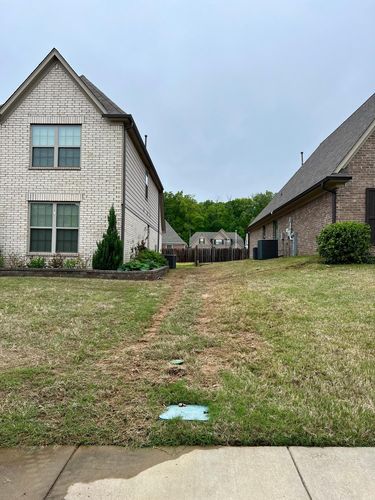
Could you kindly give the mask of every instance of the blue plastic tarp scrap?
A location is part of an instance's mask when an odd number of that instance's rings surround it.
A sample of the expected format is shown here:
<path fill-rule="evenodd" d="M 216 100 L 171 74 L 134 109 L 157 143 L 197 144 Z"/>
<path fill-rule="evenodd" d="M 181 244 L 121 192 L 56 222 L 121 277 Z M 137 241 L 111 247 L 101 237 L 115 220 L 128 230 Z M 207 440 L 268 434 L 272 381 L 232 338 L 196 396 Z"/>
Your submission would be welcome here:
<path fill-rule="evenodd" d="M 209 420 L 208 411 L 208 407 L 201 405 L 188 405 L 184 406 L 174 405 L 170 405 L 165 412 L 161 414 L 159 418 L 163 420 L 168 420 L 176 418 L 180 418 L 183 420 L 192 421 L 190 420 L 205 421 Z"/>

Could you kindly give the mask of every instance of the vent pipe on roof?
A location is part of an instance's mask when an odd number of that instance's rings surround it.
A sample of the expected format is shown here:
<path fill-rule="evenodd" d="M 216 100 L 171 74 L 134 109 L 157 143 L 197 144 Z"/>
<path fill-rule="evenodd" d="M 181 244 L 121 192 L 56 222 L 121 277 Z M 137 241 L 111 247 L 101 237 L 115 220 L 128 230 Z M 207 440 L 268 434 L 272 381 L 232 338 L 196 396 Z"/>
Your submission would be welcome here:
<path fill-rule="evenodd" d="M 304 162 L 304 155 L 303 151 L 299 154 L 301 154 L 301 166 L 303 166 Z"/>
<path fill-rule="evenodd" d="M 146 150 L 147 148 L 147 139 L 148 137 L 146 133 L 144 143 L 145 145 Z"/>

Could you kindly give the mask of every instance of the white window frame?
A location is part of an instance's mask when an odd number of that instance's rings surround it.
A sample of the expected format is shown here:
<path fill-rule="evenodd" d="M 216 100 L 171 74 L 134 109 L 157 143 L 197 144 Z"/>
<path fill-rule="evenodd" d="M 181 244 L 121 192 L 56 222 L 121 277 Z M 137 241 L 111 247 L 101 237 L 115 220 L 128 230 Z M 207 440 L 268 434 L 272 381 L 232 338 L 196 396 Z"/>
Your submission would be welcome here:
<path fill-rule="evenodd" d="M 79 255 L 80 237 L 80 203 L 76 202 L 42 202 L 34 201 L 29 203 L 28 226 L 28 248 L 27 255 L 54 255 L 75 256 Z M 78 227 L 71 227 L 67 228 L 57 227 L 57 205 L 78 205 Z M 56 252 L 57 230 L 60 229 L 70 229 L 78 231 L 77 242 L 77 252 Z M 51 244 L 51 252 L 45 252 L 31 251 L 31 229 L 52 229 Z M 35 226 L 31 226 L 31 205 L 36 204 L 52 205 L 52 227 Z"/>
<path fill-rule="evenodd" d="M 53 124 L 30 124 L 30 164 L 29 168 L 32 170 L 81 170 L 82 150 L 82 128 L 81 124 L 61 124 L 57 125 Z M 80 159 L 79 166 L 58 166 L 59 160 L 59 149 L 65 147 L 69 148 L 69 146 L 59 146 L 59 129 L 64 127 L 80 127 L 80 144 L 79 148 L 76 146 L 71 146 L 70 148 L 75 148 L 80 150 Z M 54 146 L 33 146 L 33 127 L 54 127 Z M 53 166 L 44 167 L 42 166 L 33 166 L 33 152 L 34 148 L 54 148 L 54 159 Z"/>
<path fill-rule="evenodd" d="M 199 238 L 199 240 L 198 244 L 205 244 L 205 238 L 203 237 L 204 238 Z"/>

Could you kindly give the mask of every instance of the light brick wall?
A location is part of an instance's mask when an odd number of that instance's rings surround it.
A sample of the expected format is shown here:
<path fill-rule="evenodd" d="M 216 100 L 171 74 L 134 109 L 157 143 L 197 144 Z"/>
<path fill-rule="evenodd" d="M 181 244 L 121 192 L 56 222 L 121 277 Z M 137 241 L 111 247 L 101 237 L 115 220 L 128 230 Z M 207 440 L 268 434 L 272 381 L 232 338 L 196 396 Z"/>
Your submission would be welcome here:
<path fill-rule="evenodd" d="M 13 252 L 23 257 L 28 254 L 29 210 L 29 200 L 42 201 L 75 201 L 80 203 L 79 254 L 86 259 L 90 259 L 107 226 L 108 211 L 113 203 L 115 207 L 119 231 L 121 227 L 123 145 L 123 124 L 113 123 L 102 117 L 101 113 L 82 91 L 60 64 L 56 63 L 4 121 L 0 125 L 0 250 L 5 256 Z M 31 154 L 31 127 L 32 123 L 59 124 L 81 124 L 81 170 L 30 170 Z M 152 226 L 150 241 L 153 246 L 157 240 L 158 226 L 158 191 L 150 176 L 150 194 L 148 203 L 140 193 L 140 171 L 145 169 L 129 137 L 127 141 L 128 156 L 127 202 L 138 220 L 129 225 L 130 234 L 125 237 L 125 256 L 130 254 L 129 245 L 135 234 L 140 234 L 139 228 L 146 223 Z"/>
<path fill-rule="evenodd" d="M 101 114 L 75 83 L 60 64 L 56 64 L 0 126 L 0 171 L 1 175 L 0 192 L 0 247 L 3 254 L 15 253 L 26 256 L 28 249 L 28 218 L 29 206 L 28 199 L 31 192 L 34 199 L 47 201 L 61 197 L 80 202 L 80 224 L 79 253 L 85 258 L 91 258 L 96 245 L 106 228 L 108 210 L 113 203 L 119 217 L 121 206 L 122 125 L 114 124 L 102 118 Z M 30 124 L 40 122 L 53 124 L 58 123 L 81 123 L 81 169 L 76 171 L 58 170 L 30 170 Z"/>

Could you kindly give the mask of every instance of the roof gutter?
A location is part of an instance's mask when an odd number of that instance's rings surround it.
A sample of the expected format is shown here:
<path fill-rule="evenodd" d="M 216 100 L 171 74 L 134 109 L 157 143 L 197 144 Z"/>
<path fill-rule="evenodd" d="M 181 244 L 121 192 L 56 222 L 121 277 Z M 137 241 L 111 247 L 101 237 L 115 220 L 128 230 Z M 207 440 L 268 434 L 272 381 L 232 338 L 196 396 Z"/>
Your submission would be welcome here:
<path fill-rule="evenodd" d="M 287 202 L 255 222 L 251 224 L 247 227 L 247 231 L 253 230 L 259 226 L 263 225 L 266 220 L 276 214 L 283 210 L 289 205 L 296 202 L 304 197 L 308 194 L 320 188 L 326 191 L 329 189 L 321 187 L 326 185 L 326 183 L 331 182 L 339 184 L 343 184 L 347 182 L 353 178 L 350 176 L 337 174 L 335 175 L 331 175 L 326 177 L 322 180 L 312 186 Z"/>

